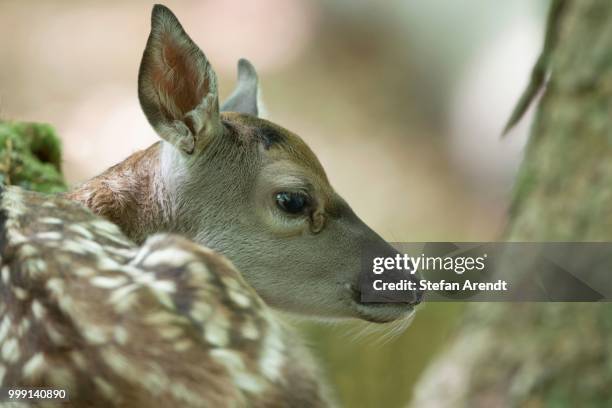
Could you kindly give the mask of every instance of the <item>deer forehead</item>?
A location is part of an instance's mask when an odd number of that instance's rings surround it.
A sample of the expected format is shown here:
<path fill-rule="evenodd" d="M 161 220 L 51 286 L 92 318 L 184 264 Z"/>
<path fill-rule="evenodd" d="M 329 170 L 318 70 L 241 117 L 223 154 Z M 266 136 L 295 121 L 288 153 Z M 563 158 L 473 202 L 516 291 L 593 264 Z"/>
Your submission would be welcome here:
<path fill-rule="evenodd" d="M 262 174 L 272 182 L 289 187 L 299 187 L 305 183 L 315 191 L 331 197 L 333 191 L 323 167 L 314 153 L 304 141 L 296 134 L 272 122 L 257 117 L 231 112 L 223 112 L 222 119 L 237 133 L 239 138 L 253 141 L 259 144 L 264 168 Z"/>

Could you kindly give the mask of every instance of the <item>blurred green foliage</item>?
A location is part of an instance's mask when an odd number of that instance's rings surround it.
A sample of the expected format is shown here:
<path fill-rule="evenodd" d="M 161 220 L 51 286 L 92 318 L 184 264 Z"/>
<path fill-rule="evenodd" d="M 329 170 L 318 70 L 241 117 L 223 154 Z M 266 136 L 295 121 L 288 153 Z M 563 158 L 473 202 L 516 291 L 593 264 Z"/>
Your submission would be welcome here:
<path fill-rule="evenodd" d="M 26 189 L 49 193 L 55 193 L 65 191 L 67 187 L 61 169 L 61 143 L 53 128 L 46 124 L 13 122 L 0 122 L 0 182 L 5 185 L 15 185 Z"/>
<path fill-rule="evenodd" d="M 381 325 L 358 322 L 340 323 L 332 326 L 311 322 L 304 323 L 302 328 L 328 379 L 341 406 L 350 407 L 405 407 L 412 397 L 414 386 L 420 375 L 439 350 L 444 346 L 460 320 L 465 304 L 461 303 L 427 303 L 419 307 L 413 321 L 407 329 L 401 332 L 401 327 L 390 324 Z"/>

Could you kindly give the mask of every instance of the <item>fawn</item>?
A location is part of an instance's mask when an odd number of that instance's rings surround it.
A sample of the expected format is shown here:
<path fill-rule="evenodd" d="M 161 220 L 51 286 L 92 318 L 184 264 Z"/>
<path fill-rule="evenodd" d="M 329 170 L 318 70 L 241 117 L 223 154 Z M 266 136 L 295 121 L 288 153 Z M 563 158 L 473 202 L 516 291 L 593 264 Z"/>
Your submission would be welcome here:
<path fill-rule="evenodd" d="M 68 197 L 84 204 L 94 212 L 117 224 L 130 239 L 141 243 L 149 234 L 161 231 L 178 233 L 227 256 L 268 305 L 281 309 L 310 316 L 351 317 L 376 322 L 388 322 L 407 316 L 422 295 L 415 291 L 412 301 L 404 303 L 368 304 L 361 302 L 358 281 L 362 252 L 366 247 L 382 256 L 393 256 L 397 252 L 357 217 L 346 202 L 333 190 L 319 161 L 302 139 L 285 129 L 258 116 L 258 79 L 253 66 L 244 59 L 239 62 L 238 87 L 223 105 L 219 108 L 216 74 L 203 53 L 186 33 L 173 13 L 164 6 L 156 5 L 153 10 L 151 32 L 143 55 L 138 78 L 138 96 L 146 117 L 163 141 L 133 155 L 72 191 Z"/>
<path fill-rule="evenodd" d="M 406 303 L 362 303 L 358 284 L 362 249 L 367 248 L 384 257 L 398 253 L 356 216 L 344 200 L 333 190 L 316 156 L 298 136 L 259 116 L 258 81 L 254 68 L 246 59 L 239 62 L 238 88 L 220 108 L 214 70 L 169 9 L 156 4 L 152 16 L 152 27 L 139 70 L 138 93 L 143 112 L 163 141 L 133 155 L 64 196 L 48 197 L 9 188 L 2 193 L 2 218 L 4 236 L 0 239 L 2 258 L 0 342 L 0 377 L 2 387 L 37 386 L 67 389 L 71 401 L 83 406 L 324 406 L 330 403 L 316 370 L 294 334 L 276 317 L 273 308 L 316 317 L 356 318 L 383 323 L 408 317 L 422 296 L 416 291 Z"/>

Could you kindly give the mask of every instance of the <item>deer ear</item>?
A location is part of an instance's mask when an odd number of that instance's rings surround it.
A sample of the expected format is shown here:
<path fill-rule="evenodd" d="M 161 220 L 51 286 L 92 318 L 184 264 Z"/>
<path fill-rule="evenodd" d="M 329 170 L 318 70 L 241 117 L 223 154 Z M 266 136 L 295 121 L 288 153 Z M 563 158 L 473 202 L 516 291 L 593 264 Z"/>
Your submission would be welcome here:
<path fill-rule="evenodd" d="M 223 103 L 221 111 L 230 111 L 249 114 L 256 116 L 261 116 L 263 110 L 259 99 L 260 93 L 257 73 L 253 65 L 247 59 L 240 59 L 238 62 L 238 80 L 236 88 L 227 100 Z"/>
<path fill-rule="evenodd" d="M 204 54 L 186 33 L 173 13 L 167 8 L 161 5 L 155 5 L 151 16 L 151 30 L 141 62 L 138 79 L 138 93 L 141 106 L 149 122 L 160 136 L 187 154 L 191 154 L 197 150 L 201 150 L 213 136 L 222 132 L 223 127 L 219 117 L 219 110 L 216 75 Z"/>

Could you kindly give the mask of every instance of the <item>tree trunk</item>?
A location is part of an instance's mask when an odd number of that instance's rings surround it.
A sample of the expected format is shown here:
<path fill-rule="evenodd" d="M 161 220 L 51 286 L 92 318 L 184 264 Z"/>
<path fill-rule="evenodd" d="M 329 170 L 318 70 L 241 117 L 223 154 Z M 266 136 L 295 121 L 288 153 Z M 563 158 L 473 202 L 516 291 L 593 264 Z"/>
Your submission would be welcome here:
<path fill-rule="evenodd" d="M 511 241 L 612 241 L 612 3 L 608 0 L 566 0 L 553 3 L 559 12 L 551 14 L 545 49 L 531 80 L 541 81 L 544 67 L 550 78 L 542 98 L 516 186 L 506 238 Z M 471 304 L 458 332 L 446 349 L 428 369 L 417 384 L 412 404 L 416 407 L 469 407 L 528 406 L 533 407 L 612 406 L 612 304 L 537 303 L 495 304 Z M 521 112 L 537 87 L 533 82 L 517 111 Z"/>

